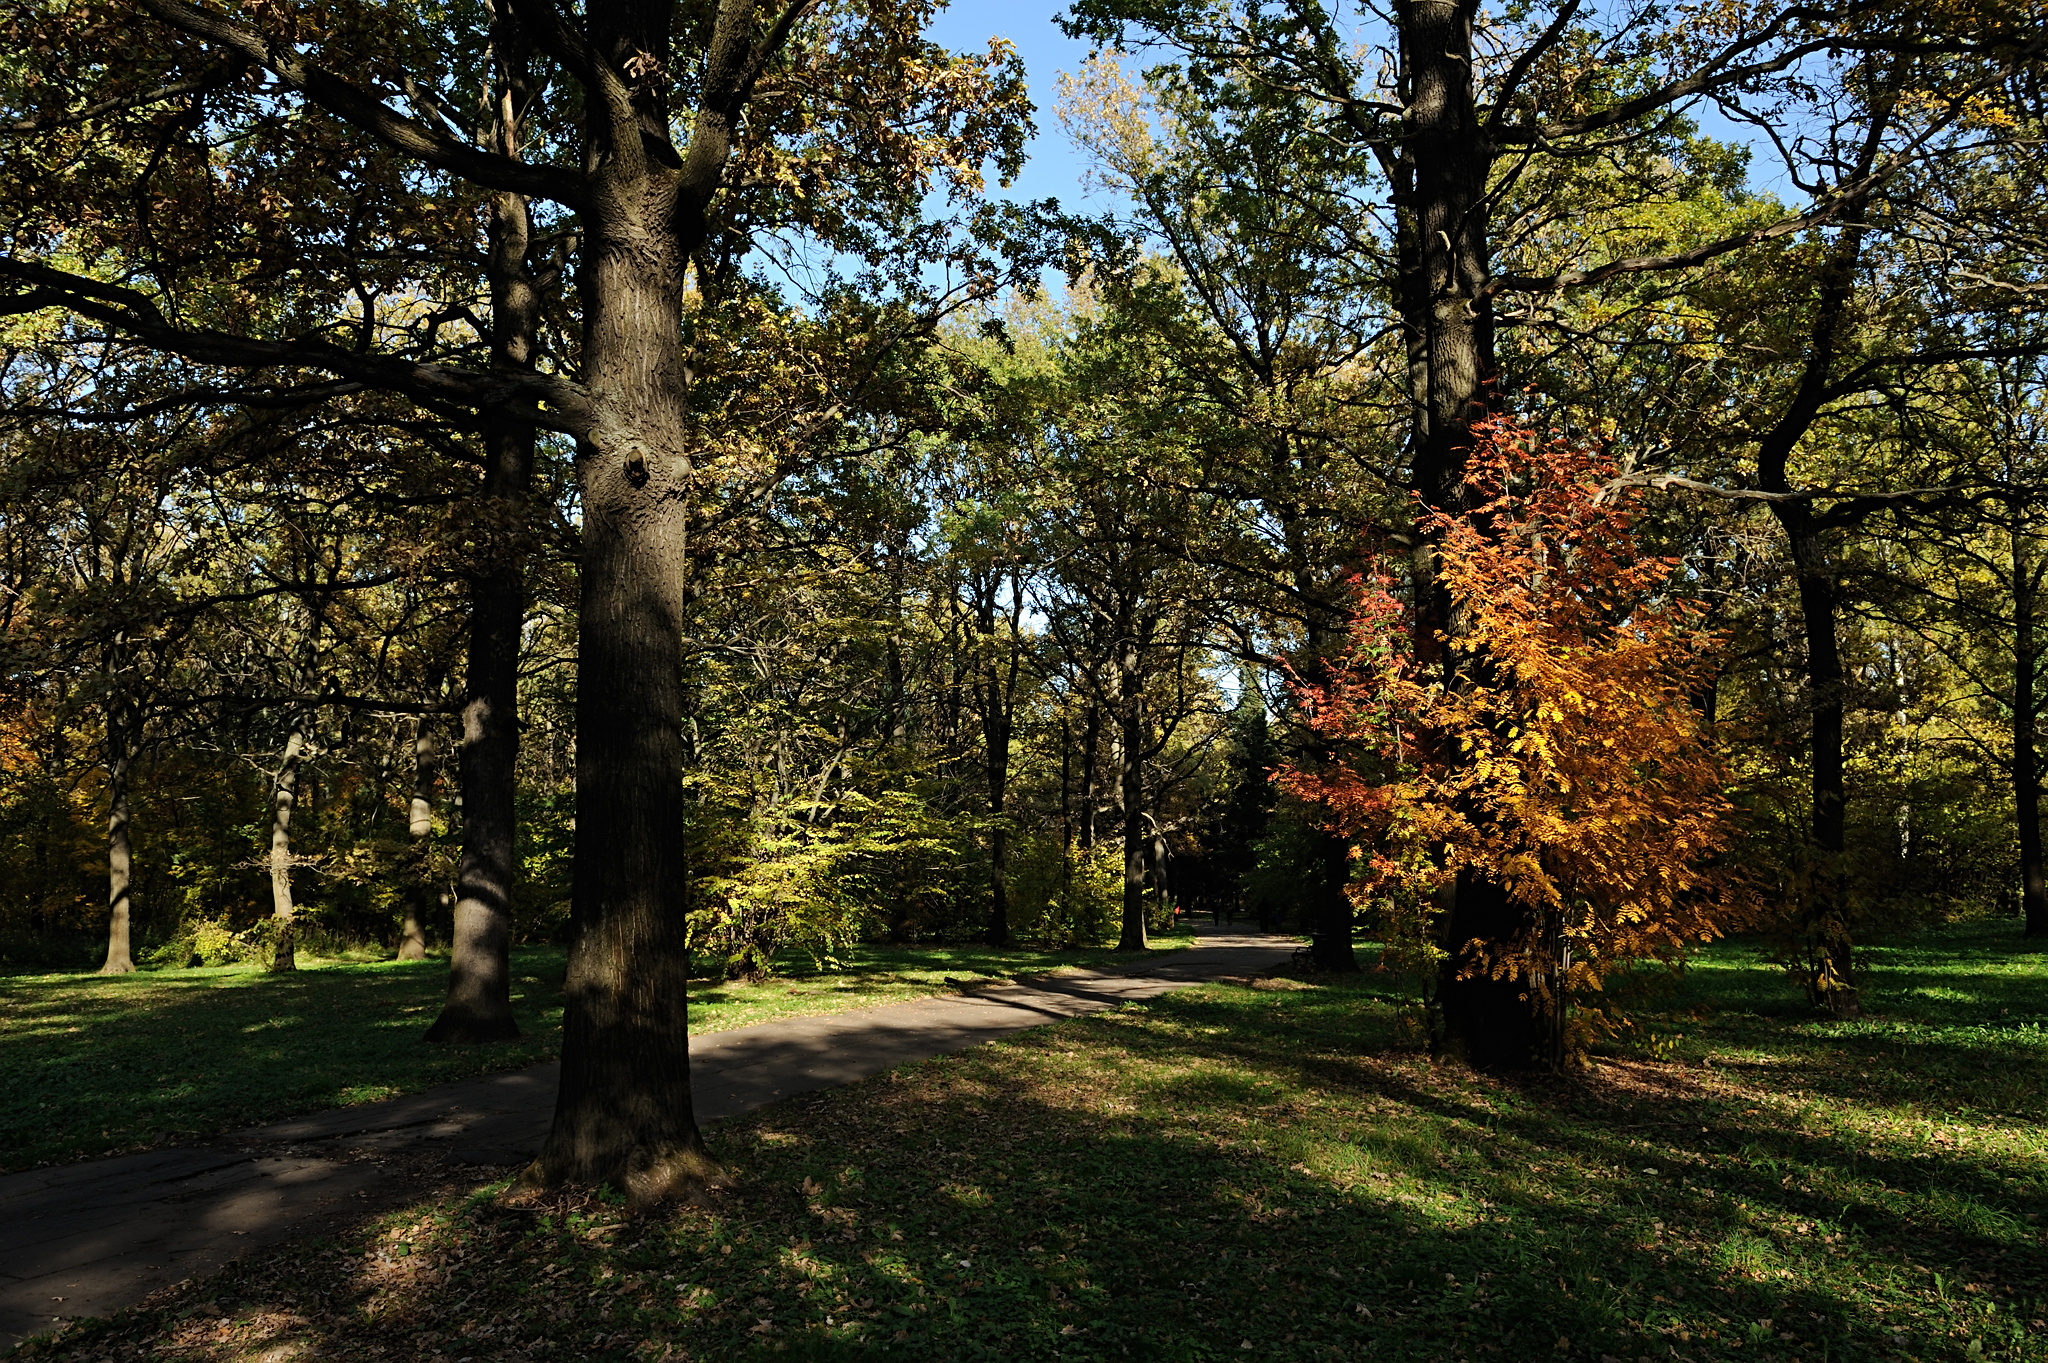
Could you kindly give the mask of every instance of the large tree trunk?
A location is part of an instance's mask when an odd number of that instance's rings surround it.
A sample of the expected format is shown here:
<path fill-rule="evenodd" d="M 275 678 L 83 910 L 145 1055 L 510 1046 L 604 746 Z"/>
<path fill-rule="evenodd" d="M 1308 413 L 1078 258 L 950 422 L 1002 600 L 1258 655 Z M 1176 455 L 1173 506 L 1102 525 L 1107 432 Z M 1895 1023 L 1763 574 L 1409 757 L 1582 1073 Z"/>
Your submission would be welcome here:
<path fill-rule="evenodd" d="M 692 494 L 682 312 L 687 244 L 675 235 L 675 181 L 640 160 L 639 147 L 614 145 L 595 182 L 581 270 L 587 383 L 604 398 L 600 421 L 578 453 L 584 515 L 582 530 L 574 938 L 566 986 L 562 1068 L 553 1125 L 529 1181 L 614 1185 L 639 1204 L 690 1195 L 721 1177 L 694 1122 L 686 1015 L 686 891 L 682 654 L 687 505 Z M 667 56 L 666 31 L 607 33 L 592 14 L 599 51 Z M 690 154 L 724 160 L 731 124 L 702 112 Z M 736 59 L 721 49 L 729 19 L 721 12 L 712 65 Z M 665 115 L 652 112 L 650 137 L 666 137 Z"/>
<path fill-rule="evenodd" d="M 433 793 L 438 780 L 438 748 L 429 716 L 418 721 L 414 745 L 414 773 L 408 818 L 409 850 L 409 872 L 404 905 L 404 916 L 395 958 L 402 961 L 422 960 L 426 955 L 425 921 L 434 907 L 438 890 L 431 873 L 431 841 L 433 830 Z"/>
<path fill-rule="evenodd" d="M 269 968 L 274 971 L 296 970 L 294 931 L 295 911 L 291 881 L 292 855 L 290 825 L 297 801 L 299 769 L 306 740 L 304 715 L 294 715 L 273 786 L 270 803 L 270 829 L 268 859 L 272 896 L 273 917 L 277 933 L 274 954 Z"/>
<path fill-rule="evenodd" d="M 1494 151 L 1477 118 L 1472 85 L 1474 0 L 1451 4 L 1406 3 L 1400 11 L 1401 59 L 1409 96 L 1402 159 L 1394 172 L 1402 320 L 1408 358 L 1412 414 L 1412 477 L 1415 490 L 1428 506 L 1456 514 L 1470 510 L 1462 481 L 1478 422 L 1489 416 L 1498 399 L 1491 305 L 1483 291 L 1491 273 L 1485 195 Z M 1469 874 L 1461 876 L 1445 930 L 1449 954 L 1439 981 L 1443 1049 L 1498 1068 L 1528 1065 L 1537 1053 L 1541 1029 L 1518 981 L 1496 979 L 1478 963 L 1479 949 L 1510 944 L 1534 930 L 1533 914 L 1511 902 L 1501 886 Z M 1416 559 L 1415 645 L 1419 657 L 1443 667 L 1447 685 L 1464 689 L 1480 679 L 1457 666 L 1437 639 L 1469 629 L 1436 576 L 1432 546 L 1422 545 Z"/>
<path fill-rule="evenodd" d="M 1479 957 L 1479 944 L 1512 943 L 1529 932 L 1532 916 L 1525 906 L 1514 903 L 1497 880 L 1465 871 L 1457 877 L 1447 917 L 1444 945 L 1450 956 L 1438 980 L 1437 997 L 1443 1023 L 1438 1051 L 1483 1069 L 1526 1068 L 1540 1057 L 1545 1030 L 1522 981 L 1499 981 L 1469 965 Z"/>
<path fill-rule="evenodd" d="M 131 950 L 131 889 L 132 855 L 130 842 L 128 792 L 132 761 L 131 738 L 117 703 L 109 702 L 106 719 L 106 769 L 109 793 L 107 836 L 109 880 L 109 939 L 107 955 L 99 974 L 131 973 L 135 970 Z"/>
<path fill-rule="evenodd" d="M 481 561 L 471 577 L 470 641 L 459 765 L 463 807 L 463 845 L 457 880 L 448 994 L 441 1014 L 425 1035 L 431 1041 L 473 1045 L 516 1038 L 520 1033 L 510 1007 L 511 896 L 516 877 L 517 682 L 525 603 L 524 560 L 536 437 L 533 425 L 492 412 L 485 417 L 485 470 L 476 516 Z M 517 371 L 534 367 L 541 301 L 526 264 L 531 224 L 526 200 L 517 194 L 499 193 L 491 200 L 488 267 L 493 307 L 493 369 Z M 517 77 L 501 87 L 498 125 L 504 154 L 518 154 Z"/>
<path fill-rule="evenodd" d="M 1119 708 L 1122 792 L 1124 870 L 1121 931 L 1117 951 L 1143 951 L 1149 949 L 1144 907 L 1146 839 L 1145 821 L 1143 688 L 1144 682 L 1139 648 L 1134 640 L 1119 642 Z"/>
<path fill-rule="evenodd" d="M 1322 866 L 1312 909 L 1310 958 L 1317 969 L 1350 973 L 1360 970 L 1353 942 L 1355 910 L 1349 892 L 1351 865 L 1351 844 L 1340 836 L 1326 832 L 1317 835 L 1316 844 Z"/>
<path fill-rule="evenodd" d="M 2036 606 L 2034 568 L 2026 549 L 2026 526 L 2023 508 L 2015 506 L 2012 539 L 2012 592 L 2015 622 L 2012 780 L 2016 807 L 2025 934 L 2029 938 L 2048 936 L 2048 881 L 2044 881 L 2043 855 L 2040 822 L 2040 774 L 2036 735 L 2038 704 L 2036 693 L 2038 658 L 2033 616 Z"/>

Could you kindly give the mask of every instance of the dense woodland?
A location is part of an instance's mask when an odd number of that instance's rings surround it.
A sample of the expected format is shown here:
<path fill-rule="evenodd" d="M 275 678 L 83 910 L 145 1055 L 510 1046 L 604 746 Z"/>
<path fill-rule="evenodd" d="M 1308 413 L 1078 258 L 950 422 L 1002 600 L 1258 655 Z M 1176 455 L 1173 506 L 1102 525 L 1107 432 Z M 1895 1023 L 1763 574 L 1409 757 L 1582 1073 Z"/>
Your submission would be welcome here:
<path fill-rule="evenodd" d="M 443 1040 L 504 1036 L 508 945 L 572 941 L 565 1092 L 542 1172 L 660 1195 L 694 1176 L 681 1001 L 685 974 L 755 976 L 871 938 L 1142 946 L 1179 908 L 1303 931 L 1321 969 L 1356 969 L 1369 939 L 1433 1001 L 1439 1046 L 1493 1065 L 1565 1060 L 1599 1026 L 1602 976 L 1732 930 L 1761 933 L 1824 1009 L 1855 1011 L 1855 942 L 1908 924 L 2002 914 L 2048 934 L 2039 803 L 2048 499 L 2044 44 L 2037 13 L 1999 0 L 1393 7 L 1081 0 L 1062 21 L 1098 55 L 1035 110 L 1013 48 L 935 48 L 926 0 L 630 0 L 194 5 L 180 0 L 72 0 L 0 8 L 0 940 L 9 964 L 165 968 L 359 944 L 452 955 Z M 1087 148 L 1116 212 L 1001 200 L 1036 119 Z"/>

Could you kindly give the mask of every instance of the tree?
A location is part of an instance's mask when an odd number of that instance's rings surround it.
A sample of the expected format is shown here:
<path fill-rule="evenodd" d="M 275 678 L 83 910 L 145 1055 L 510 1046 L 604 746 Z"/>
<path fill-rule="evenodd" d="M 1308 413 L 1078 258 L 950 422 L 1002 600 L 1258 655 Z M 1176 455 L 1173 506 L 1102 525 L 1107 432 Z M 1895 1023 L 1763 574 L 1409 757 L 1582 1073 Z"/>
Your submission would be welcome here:
<path fill-rule="evenodd" d="M 443 31 L 395 6 L 235 16 L 174 0 L 112 6 L 106 29 L 72 13 L 23 16 L 19 35 L 67 72 L 65 85 L 8 101 L 21 126 L 56 139 L 97 118 L 130 137 L 157 135 L 125 115 L 168 105 L 194 111 L 208 98 L 262 143 L 302 154 L 315 142 L 372 149 L 359 163 L 546 204 L 575 216 L 580 337 L 554 368 L 468 367 L 434 327 L 379 330 L 374 294 L 322 280 L 327 316 L 189 318 L 147 270 L 114 281 L 68 265 L 65 230 L 45 213 L 12 234 L 0 262 L 7 312 L 62 308 L 111 337 L 255 376 L 319 374 L 342 386 L 382 388 L 425 406 L 560 432 L 577 440 L 581 528 L 577 777 L 576 935 L 566 993 L 563 1071 L 554 1123 L 531 1180 L 613 1183 L 641 1202 L 687 1193 L 713 1173 L 691 1110 L 684 1008 L 687 863 L 680 847 L 686 547 L 700 469 L 733 432 L 725 400 L 748 379 L 730 347 L 766 301 L 737 266 L 757 238 L 784 230 L 879 264 L 887 253 L 872 233 L 909 227 L 932 175 L 971 196 L 988 157 L 1014 168 L 1024 131 L 1021 83 L 1011 54 L 956 58 L 922 41 L 925 4 L 794 4 L 767 15 L 741 0 L 701 13 L 663 4 L 593 3 L 576 19 L 539 0 Z M 521 160 L 479 141 L 457 111 L 469 63 L 516 31 L 552 72 L 534 83 L 547 156 Z M 995 282 L 978 257 L 930 237 L 974 278 Z M 144 259 L 149 223 L 123 210 L 133 259 Z M 334 312 L 354 309 L 352 345 L 323 335 Z M 111 50 L 108 32 L 151 33 L 144 53 Z M 867 318 L 896 340 L 919 334 L 899 313 Z M 33 180 L 25 151 L 3 168 L 17 186 Z M 96 76 L 93 105 L 81 111 L 69 86 Z M 925 254 L 913 251 L 898 273 L 914 290 Z M 207 161 L 183 153 L 180 170 L 205 179 Z M 675 145 L 671 108 L 684 111 L 685 142 Z"/>
<path fill-rule="evenodd" d="M 1575 0 L 1510 25 L 1492 22 L 1476 3 L 1404 4 L 1358 34 L 1337 7 L 1308 2 L 1194 7 L 1148 0 L 1082 0 L 1068 29 L 1120 47 L 1135 41 L 1164 48 L 1180 60 L 1172 80 L 1200 91 L 1208 108 L 1247 128 L 1286 110 L 1307 131 L 1305 156 L 1324 158 L 1347 263 L 1376 288 L 1405 363 L 1406 482 L 1426 511 L 1467 515 L 1465 470 L 1477 425 L 1506 409 L 1496 343 L 1497 299 L 1526 299 L 1517 325 L 1541 325 L 1548 299 L 1637 275 L 1674 273 L 1853 214 L 1875 185 L 1947 146 L 1975 100 L 2041 51 L 2022 15 L 1999 10 L 1942 28 L 1954 16 L 1847 3 L 1675 16 L 1669 28 L 1645 21 L 1602 25 Z M 1609 202 L 1666 203 L 1686 178 L 1669 173 L 1693 154 L 1687 112 L 1704 101 L 1770 129 L 1790 114 L 1777 103 L 1817 89 L 1819 104 L 1885 65 L 1891 52 L 1910 53 L 1931 113 L 1867 162 L 1829 165 L 1807 208 L 1721 232 L 1636 211 L 1633 231 L 1587 248 L 1577 261 L 1546 258 L 1547 226 L 1560 211 L 1587 211 L 1585 165 L 1601 157 L 1620 167 Z M 1424 538 L 1413 553 L 1416 650 L 1445 668 L 1445 685 L 1461 691 L 1482 684 L 1483 658 L 1437 645 L 1468 630 L 1434 565 L 1442 546 Z M 1510 981 L 1478 979 L 1456 961 L 1446 964 L 1446 1030 L 1455 1045 L 1510 1056 L 1532 1048 L 1477 1035 L 1520 1015 Z M 1524 909 L 1476 866 L 1461 876 L 1452 899 L 1452 937 L 1460 942 L 1517 940 L 1529 930 Z"/>
<path fill-rule="evenodd" d="M 1386 913 L 1393 942 L 1449 962 L 1437 1000 L 1448 1012 L 1456 991 L 1487 981 L 1480 1005 L 1516 1008 L 1461 1038 L 1464 1057 L 1484 1067 L 1525 1064 L 1523 1012 L 1539 1019 L 1543 1058 L 1555 1066 L 1574 1048 L 1566 1011 L 1620 962 L 1647 956 L 1675 959 L 1688 946 L 1755 919 L 1753 895 L 1723 862 L 1737 835 L 1721 761 L 1692 701 L 1717 640 L 1698 626 L 1698 603 L 1666 591 L 1675 564 L 1637 548 L 1628 509 L 1610 495 L 1611 465 L 1505 423 L 1483 428 L 1467 469 L 1469 516 L 1431 512 L 1446 590 L 1471 624 L 1443 646 L 1485 661 L 1474 687 L 1451 690 L 1418 654 L 1406 618 L 1419 608 L 1379 583 L 1362 583 L 1351 653 L 1331 683 L 1300 688 L 1314 725 L 1343 755 L 1323 765 L 1291 764 L 1281 778 L 1287 791 L 1320 807 L 1343 833 L 1369 839 L 1371 862 L 1359 893 L 1396 896 Z M 1446 937 L 1440 951 L 1424 945 L 1439 934 L 1431 891 L 1478 875 L 1498 883 L 1527 926 L 1509 939 Z"/>

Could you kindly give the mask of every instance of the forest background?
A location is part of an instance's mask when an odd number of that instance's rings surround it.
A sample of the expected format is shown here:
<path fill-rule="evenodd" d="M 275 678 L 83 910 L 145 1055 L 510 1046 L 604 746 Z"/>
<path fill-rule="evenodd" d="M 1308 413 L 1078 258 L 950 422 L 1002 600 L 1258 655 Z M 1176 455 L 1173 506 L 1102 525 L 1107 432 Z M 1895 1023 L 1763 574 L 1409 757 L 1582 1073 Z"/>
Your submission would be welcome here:
<path fill-rule="evenodd" d="M 1369 15 L 1079 5 L 1068 21 L 1084 60 L 1034 113 L 1017 52 L 1003 42 L 923 48 L 924 5 L 793 9 L 815 29 L 774 112 L 799 151 L 739 155 L 725 208 L 691 258 L 682 311 L 700 410 L 717 414 L 686 471 L 691 543 L 679 597 L 689 937 L 700 970 L 758 976 L 791 949 L 826 960 L 861 938 L 1138 945 L 1181 904 L 1313 932 L 1321 965 L 1348 967 L 1355 930 L 1397 939 L 1439 900 L 1441 864 L 1390 880 L 1373 870 L 1374 839 L 1273 774 L 1351 762 L 1314 718 L 1377 573 L 1401 573 L 1425 532 L 1412 356 L 1401 335 L 1401 172 L 1371 128 Z M 587 498 L 576 435 L 531 426 L 517 477 L 488 408 L 400 398 L 290 345 L 551 375 L 578 373 L 575 218 L 344 153 L 345 137 L 293 141 L 246 64 L 192 71 L 151 47 L 163 84 L 87 111 L 87 80 L 123 54 L 84 23 L 96 61 L 53 69 L 9 43 L 11 216 L 0 491 L 0 954 L 9 966 L 184 965 L 371 944 L 404 956 L 459 940 L 465 838 L 502 930 L 526 942 L 567 940 L 576 846 L 578 608 Z M 1819 1001 L 1848 1007 L 1855 937 L 1964 916 L 2012 915 L 2045 932 L 2038 782 L 2044 399 L 2039 44 L 2023 13 L 1904 5 L 1733 17 L 1714 7 L 1580 15 L 1478 15 L 1479 85 L 1549 127 L 1485 167 L 1496 416 L 1584 453 L 1575 485 L 1630 508 L 1631 554 L 1665 565 L 1580 631 L 1588 639 L 1682 601 L 1713 646 L 1683 697 L 1717 754 L 1729 838 L 1716 848 Z M 521 124 L 521 70 L 501 47 L 393 93 L 418 122 L 543 160 L 562 128 Z M 922 122 L 865 171 L 857 142 L 803 141 L 810 99 L 845 98 L 850 31 L 882 33 Z M 989 198 L 988 181 L 1018 174 L 1032 119 L 1059 121 L 1108 193 L 1089 210 Z M 430 71 L 403 14 L 366 7 L 330 19 L 364 40 L 365 81 L 395 52 Z M 163 349 L 136 297 L 190 329 L 283 337 L 269 356 Z M 487 811 L 465 781 L 492 750 L 513 763 L 510 808 Z M 495 647 L 516 705 L 479 709 L 478 660 Z M 485 647 L 476 620 L 510 601 L 515 626 Z M 1633 716 L 1584 712 L 1577 740 Z"/>

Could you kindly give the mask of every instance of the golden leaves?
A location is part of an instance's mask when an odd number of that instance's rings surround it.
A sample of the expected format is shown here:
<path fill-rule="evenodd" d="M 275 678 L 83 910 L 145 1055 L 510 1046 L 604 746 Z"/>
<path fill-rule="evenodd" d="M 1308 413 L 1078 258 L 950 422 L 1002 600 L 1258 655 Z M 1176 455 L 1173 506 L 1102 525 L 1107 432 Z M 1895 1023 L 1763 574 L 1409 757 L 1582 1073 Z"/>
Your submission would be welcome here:
<path fill-rule="evenodd" d="M 1454 685 L 1426 673 L 1410 648 L 1407 610 L 1386 581 L 1362 586 L 1350 653 L 1324 686 L 1302 688 L 1316 726 L 1347 754 L 1319 770 L 1289 769 L 1284 788 L 1322 809 L 1331 827 L 1378 846 L 1368 885 L 1429 916 L 1428 889 L 1465 868 L 1488 877 L 1573 945 L 1566 989 L 1597 989 L 1601 972 L 1617 960 L 1669 954 L 1744 921 L 1753 909 L 1747 890 L 1719 861 L 1732 842 L 1734 813 L 1711 732 L 1689 699 L 1708 675 L 1718 638 L 1701 624 L 1699 605 L 1667 588 L 1673 564 L 1640 551 L 1623 505 L 1599 503 L 1597 489 L 1610 473 L 1598 458 L 1559 442 L 1541 442 L 1505 423 L 1484 433 L 1467 481 L 1482 505 L 1465 518 L 1425 511 L 1419 519 L 1437 541 L 1440 582 L 1462 606 L 1463 629 L 1446 641 Z M 1528 940 L 1484 943 L 1482 968 L 1521 978 Z"/>

